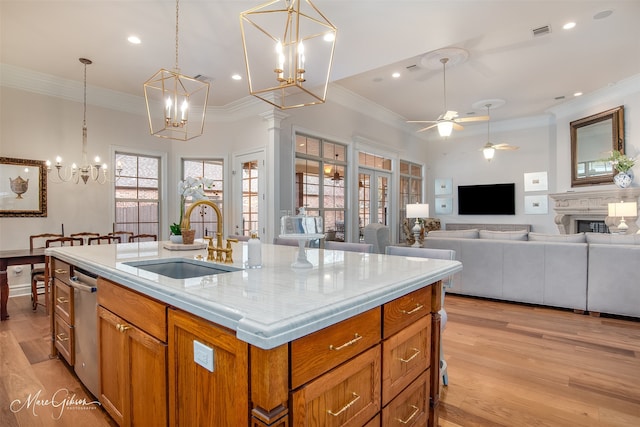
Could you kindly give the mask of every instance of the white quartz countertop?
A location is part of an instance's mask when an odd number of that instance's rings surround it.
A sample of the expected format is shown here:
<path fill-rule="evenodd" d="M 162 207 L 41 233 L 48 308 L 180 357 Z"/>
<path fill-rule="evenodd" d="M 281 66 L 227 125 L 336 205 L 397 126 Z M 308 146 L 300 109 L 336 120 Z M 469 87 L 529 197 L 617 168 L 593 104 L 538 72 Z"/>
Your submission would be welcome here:
<path fill-rule="evenodd" d="M 99 276 L 233 330 L 239 339 L 263 349 L 270 349 L 304 336 L 390 301 L 462 270 L 462 263 L 454 261 L 313 249 L 307 249 L 307 257 L 314 267 L 307 269 L 294 269 L 290 266 L 297 256 L 298 247 L 262 244 L 262 269 L 243 269 L 247 259 L 247 246 L 245 242 L 233 243 L 234 267 L 242 269 L 234 272 L 184 279 L 174 279 L 124 264 L 144 260 L 206 257 L 206 250 L 171 251 L 163 247 L 169 242 L 141 242 L 135 243 L 49 248 L 46 253 Z"/>

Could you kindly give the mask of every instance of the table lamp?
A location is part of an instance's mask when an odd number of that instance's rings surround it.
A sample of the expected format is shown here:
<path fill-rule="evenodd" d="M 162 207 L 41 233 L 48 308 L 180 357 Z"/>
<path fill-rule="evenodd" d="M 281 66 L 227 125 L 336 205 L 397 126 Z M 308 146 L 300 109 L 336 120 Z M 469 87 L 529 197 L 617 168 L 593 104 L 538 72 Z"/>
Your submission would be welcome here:
<path fill-rule="evenodd" d="M 416 204 L 406 204 L 406 218 L 415 218 L 415 222 L 412 231 L 415 241 L 412 247 L 420 247 L 421 245 L 419 241 L 420 235 L 422 228 L 420 222 L 422 218 L 429 218 L 429 204 L 414 203 Z"/>
<path fill-rule="evenodd" d="M 620 223 L 617 228 L 622 234 L 626 233 L 629 228 L 624 218 L 625 216 L 629 217 L 633 217 L 637 216 L 638 210 L 636 202 L 626 202 L 622 201 L 618 203 L 608 203 L 608 217 L 621 217 Z"/>

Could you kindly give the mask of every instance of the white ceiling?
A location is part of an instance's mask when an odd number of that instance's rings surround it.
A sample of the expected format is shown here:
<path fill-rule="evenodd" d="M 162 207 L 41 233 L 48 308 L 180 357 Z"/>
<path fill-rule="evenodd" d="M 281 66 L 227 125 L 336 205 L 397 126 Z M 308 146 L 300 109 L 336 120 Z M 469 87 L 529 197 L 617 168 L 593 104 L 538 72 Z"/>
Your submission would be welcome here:
<path fill-rule="evenodd" d="M 553 99 L 560 96 L 570 99 L 576 91 L 588 93 L 640 73 L 640 0 L 591 1 L 587 0 L 507 0 L 501 1 L 479 0 L 314 0 L 315 4 L 338 29 L 331 81 L 382 106 L 408 120 L 433 120 L 443 112 L 442 70 L 420 67 L 420 57 L 426 53 L 447 47 L 464 48 L 469 56 L 466 62 L 447 69 L 447 107 L 464 117 L 467 113 L 484 114 L 481 100 L 500 99 L 507 101 L 503 107 L 491 111 L 492 120 L 543 115 L 546 109 L 564 101 Z M 175 61 L 175 1 L 155 0 L 0 0 L 1 62 L 72 80 L 83 80 L 83 66 L 77 59 L 83 56 L 94 61 L 88 69 L 88 84 L 143 97 L 142 84 L 161 68 L 173 69 Z M 180 0 L 180 72 L 186 75 L 203 75 L 213 78 L 208 105 L 223 106 L 249 95 L 246 78 L 238 83 L 229 77 L 236 72 L 246 77 L 239 25 L 239 13 L 260 4 L 262 0 Z M 547 25 L 552 29 L 548 35 L 533 38 L 532 29 Z M 142 39 L 142 45 L 131 45 L 126 38 L 133 33 Z M 578 25 L 570 31 L 561 29 L 566 21 L 575 21 Z M 608 18 L 594 19 L 594 15 L 607 10 L 614 12 Z M 402 74 L 397 80 L 390 76 L 395 70 Z"/>

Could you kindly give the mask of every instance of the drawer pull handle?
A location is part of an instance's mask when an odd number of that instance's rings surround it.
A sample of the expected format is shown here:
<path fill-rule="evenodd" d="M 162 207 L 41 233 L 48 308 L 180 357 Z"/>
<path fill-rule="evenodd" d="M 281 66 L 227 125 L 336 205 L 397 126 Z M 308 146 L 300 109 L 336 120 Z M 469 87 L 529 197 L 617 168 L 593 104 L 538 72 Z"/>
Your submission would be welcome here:
<path fill-rule="evenodd" d="M 61 333 L 56 335 L 56 339 L 61 342 L 63 342 L 69 340 L 69 337 L 66 337 L 64 333 Z"/>
<path fill-rule="evenodd" d="M 67 274 L 67 270 L 61 269 L 56 269 L 53 271 L 57 274 Z"/>
<path fill-rule="evenodd" d="M 424 306 L 420 304 L 416 304 L 416 307 L 413 309 L 408 311 L 406 310 L 399 310 L 404 314 L 410 315 L 412 314 L 423 309 L 424 307 Z"/>
<path fill-rule="evenodd" d="M 362 397 L 354 392 L 352 392 L 354 398 L 337 412 L 333 412 L 332 410 L 327 410 L 327 412 L 331 415 L 335 417 L 338 416 L 352 406 Z"/>
<path fill-rule="evenodd" d="M 123 333 L 132 327 L 129 327 L 131 326 L 121 324 L 117 324 L 116 327 L 117 328 L 119 332 Z"/>
<path fill-rule="evenodd" d="M 63 297 L 58 297 L 57 296 L 56 301 L 61 304 L 65 304 L 69 302 L 69 300 Z"/>
<path fill-rule="evenodd" d="M 408 358 L 407 359 L 401 358 L 399 360 L 404 363 L 407 363 L 414 359 L 421 351 L 417 348 L 412 348 L 413 351 L 414 349 L 414 354 L 412 355 Z"/>
<path fill-rule="evenodd" d="M 408 424 L 415 416 L 419 411 L 419 407 L 418 407 L 414 405 L 410 405 L 410 407 L 414 409 L 413 413 L 405 420 L 399 419 L 401 418 L 396 418 L 396 420 L 403 424 Z"/>
<path fill-rule="evenodd" d="M 335 347 L 331 344 L 328 349 L 337 351 L 354 344 L 362 338 L 358 333 L 355 333 L 353 339 L 339 346 Z"/>

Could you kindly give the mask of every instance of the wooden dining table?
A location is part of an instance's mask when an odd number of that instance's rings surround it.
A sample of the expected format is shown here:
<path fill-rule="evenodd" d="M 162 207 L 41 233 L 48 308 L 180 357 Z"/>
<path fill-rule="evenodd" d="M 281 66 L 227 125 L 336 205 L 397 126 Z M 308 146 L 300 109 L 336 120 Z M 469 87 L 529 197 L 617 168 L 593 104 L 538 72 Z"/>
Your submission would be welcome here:
<path fill-rule="evenodd" d="M 7 267 L 11 265 L 41 264 L 45 262 L 45 248 L 35 248 L 31 249 L 5 250 L 0 251 L 0 321 L 8 320 L 9 316 L 7 309 L 7 305 L 9 292 Z"/>

